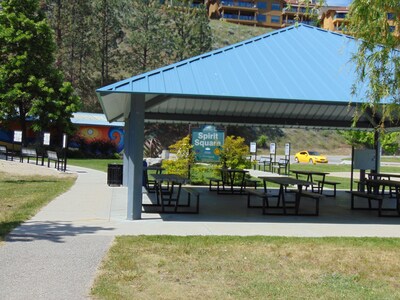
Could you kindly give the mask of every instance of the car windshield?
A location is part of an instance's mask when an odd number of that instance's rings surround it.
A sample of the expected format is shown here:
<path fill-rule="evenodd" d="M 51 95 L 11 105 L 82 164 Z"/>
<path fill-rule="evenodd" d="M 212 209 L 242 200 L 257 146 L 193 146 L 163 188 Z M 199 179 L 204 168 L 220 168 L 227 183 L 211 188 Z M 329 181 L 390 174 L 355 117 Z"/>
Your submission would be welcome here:
<path fill-rule="evenodd" d="M 320 155 L 318 152 L 314 151 L 309 151 L 309 155 L 313 155 L 316 156 Z"/>

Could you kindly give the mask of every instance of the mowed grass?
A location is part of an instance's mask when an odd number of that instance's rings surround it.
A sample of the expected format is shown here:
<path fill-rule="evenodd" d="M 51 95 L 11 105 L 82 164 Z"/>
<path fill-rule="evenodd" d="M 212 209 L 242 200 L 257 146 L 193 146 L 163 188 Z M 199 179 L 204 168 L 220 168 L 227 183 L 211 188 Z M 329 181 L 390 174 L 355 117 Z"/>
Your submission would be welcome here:
<path fill-rule="evenodd" d="M 68 159 L 68 164 L 82 167 L 87 168 L 94 169 L 100 171 L 107 172 L 108 164 L 112 164 L 116 163 L 121 164 L 124 162 L 120 159 Z"/>
<path fill-rule="evenodd" d="M 4 241 L 5 235 L 20 224 L 33 216 L 46 204 L 59 195 L 65 192 L 72 186 L 75 181 L 74 177 L 60 178 L 56 178 L 48 176 L 19 176 L 15 175 L 11 176 L 0 171 L 0 241 Z"/>
<path fill-rule="evenodd" d="M 143 236 L 133 237 L 124 236 L 117 237 L 104 262 L 92 290 L 95 299 L 400 299 L 400 239 L 360 238 L 303 238 L 259 237 L 195 236 L 184 237 L 170 236 Z"/>

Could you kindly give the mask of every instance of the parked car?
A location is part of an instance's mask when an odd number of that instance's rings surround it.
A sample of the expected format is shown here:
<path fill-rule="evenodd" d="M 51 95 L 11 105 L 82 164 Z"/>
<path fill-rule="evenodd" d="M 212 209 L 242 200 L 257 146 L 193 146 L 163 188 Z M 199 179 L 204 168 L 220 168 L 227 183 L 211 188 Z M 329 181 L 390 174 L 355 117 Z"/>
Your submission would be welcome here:
<path fill-rule="evenodd" d="M 328 163 L 328 159 L 324 156 L 315 151 L 301 151 L 297 153 L 296 153 L 294 159 L 296 163 L 310 163 L 314 164 L 319 163 Z"/>

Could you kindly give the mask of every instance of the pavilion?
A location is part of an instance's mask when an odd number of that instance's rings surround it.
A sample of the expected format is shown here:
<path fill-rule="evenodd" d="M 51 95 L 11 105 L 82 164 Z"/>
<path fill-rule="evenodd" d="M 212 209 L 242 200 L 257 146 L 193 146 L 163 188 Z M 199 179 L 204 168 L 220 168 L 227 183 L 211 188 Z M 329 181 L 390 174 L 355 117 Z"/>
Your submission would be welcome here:
<path fill-rule="evenodd" d="M 142 208 L 142 169 L 144 134 L 144 122 L 182 122 L 196 124 L 251 125 L 335 129 L 356 128 L 364 130 L 374 130 L 380 118 L 379 112 L 364 112 L 353 127 L 354 117 L 365 100 L 365 86 L 360 87 L 356 96 L 352 95 L 352 86 L 356 81 L 356 69 L 351 59 L 358 46 L 358 42 L 352 37 L 327 31 L 314 27 L 301 24 L 279 30 L 210 52 L 97 89 L 99 100 L 108 121 L 125 121 L 125 133 L 124 176 L 128 189 L 128 219 L 140 219 Z M 396 119 L 394 123 L 385 122 L 385 128 L 397 127 L 398 123 Z"/>

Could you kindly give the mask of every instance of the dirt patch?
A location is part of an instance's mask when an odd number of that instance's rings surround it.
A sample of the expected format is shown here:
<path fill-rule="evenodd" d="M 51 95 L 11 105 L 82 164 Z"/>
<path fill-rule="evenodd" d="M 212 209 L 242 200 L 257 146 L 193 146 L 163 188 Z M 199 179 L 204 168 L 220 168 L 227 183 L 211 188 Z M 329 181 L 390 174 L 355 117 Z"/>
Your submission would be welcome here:
<path fill-rule="evenodd" d="M 25 162 L 22 163 L 18 161 L 12 161 L 0 160 L 0 172 L 4 172 L 11 175 L 34 176 L 36 175 L 41 176 L 49 176 L 62 178 L 69 177 L 76 177 L 77 175 L 71 172 L 61 172 L 54 168 L 48 168 L 47 165 L 43 166 L 39 166 L 33 163 L 29 163 Z"/>

